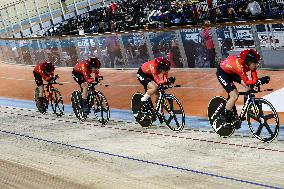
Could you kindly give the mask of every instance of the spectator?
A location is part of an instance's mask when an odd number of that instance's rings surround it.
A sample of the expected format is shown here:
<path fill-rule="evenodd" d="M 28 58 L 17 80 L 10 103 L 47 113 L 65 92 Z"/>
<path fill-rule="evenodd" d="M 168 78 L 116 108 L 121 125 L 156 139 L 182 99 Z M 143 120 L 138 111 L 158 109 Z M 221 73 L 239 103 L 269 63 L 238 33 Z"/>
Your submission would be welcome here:
<path fill-rule="evenodd" d="M 168 58 L 171 63 L 171 67 L 174 68 L 183 68 L 183 65 L 181 61 L 180 62 L 180 57 L 181 57 L 179 49 L 178 44 L 175 40 L 172 40 L 172 42 L 170 50 L 168 54 Z"/>
<path fill-rule="evenodd" d="M 228 17 L 231 21 L 235 21 L 237 14 L 234 9 L 230 4 L 227 9 Z"/>
<path fill-rule="evenodd" d="M 112 68 L 117 67 L 121 67 L 124 63 L 122 57 L 122 55 L 118 38 L 116 37 L 118 36 L 107 36 L 105 41 L 106 45 L 107 56 L 109 57 L 110 61 L 107 67 L 111 67 Z"/>
<path fill-rule="evenodd" d="M 210 68 L 214 68 L 215 66 L 215 50 L 213 40 L 211 33 L 211 27 L 207 27 L 202 30 L 202 39 L 204 39 L 206 43 L 207 54 L 207 58 L 210 63 Z M 206 20 L 205 23 L 206 24 L 210 24 L 210 21 Z"/>
<path fill-rule="evenodd" d="M 114 14 L 115 14 L 118 9 L 118 5 L 112 1 L 111 2 L 110 7 L 113 15 Z"/>
<path fill-rule="evenodd" d="M 261 8 L 258 2 L 254 0 L 249 0 L 249 3 L 245 11 L 245 12 L 249 14 L 249 15 L 256 16 L 260 15 L 262 12 Z"/>

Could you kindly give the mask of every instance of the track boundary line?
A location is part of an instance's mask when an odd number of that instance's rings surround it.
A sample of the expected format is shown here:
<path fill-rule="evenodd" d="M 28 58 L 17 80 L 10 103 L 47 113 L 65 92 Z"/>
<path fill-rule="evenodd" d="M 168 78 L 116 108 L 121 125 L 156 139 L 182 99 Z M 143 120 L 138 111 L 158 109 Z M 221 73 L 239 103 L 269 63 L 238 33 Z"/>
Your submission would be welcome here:
<path fill-rule="evenodd" d="M 240 179 L 235 178 L 227 176 L 220 175 L 212 173 L 196 170 L 195 169 L 185 168 L 181 167 L 158 162 L 141 159 L 128 156 L 111 153 L 88 148 L 81 147 L 76 145 L 67 144 L 62 142 L 58 142 L 51 140 L 45 139 L 24 134 L 16 133 L 17 132 L 8 131 L 0 129 L 0 132 L 11 135 L 16 136 L 18 136 L 30 139 L 53 144 L 60 145 L 65 147 L 77 149 L 85 151 L 92 152 L 109 156 L 130 160 L 147 164 L 155 165 L 157 166 L 169 168 L 181 171 L 183 171 L 198 174 L 217 178 L 229 180 L 242 183 L 269 188 L 277 189 L 281 189 L 281 187 L 273 186 L 256 182 Z"/>

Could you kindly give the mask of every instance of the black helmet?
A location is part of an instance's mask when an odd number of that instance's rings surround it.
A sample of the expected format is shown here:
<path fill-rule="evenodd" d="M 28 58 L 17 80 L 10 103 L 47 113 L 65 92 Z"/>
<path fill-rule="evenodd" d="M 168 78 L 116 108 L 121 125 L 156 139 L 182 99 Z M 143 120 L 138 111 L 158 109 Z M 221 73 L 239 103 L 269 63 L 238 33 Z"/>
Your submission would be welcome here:
<path fill-rule="evenodd" d="M 101 63 L 99 59 L 96 57 L 91 57 L 88 59 L 89 65 L 90 70 L 92 68 L 100 68 L 101 67 Z"/>
<path fill-rule="evenodd" d="M 47 62 L 44 63 L 46 64 L 45 69 L 46 72 L 53 72 L 55 70 L 55 66 L 50 62 L 45 61 Z"/>
<path fill-rule="evenodd" d="M 164 71 L 169 71 L 171 66 L 171 64 L 169 60 L 167 58 L 163 57 L 159 57 L 154 60 L 158 63 L 158 67 L 157 67 L 159 72 Z"/>

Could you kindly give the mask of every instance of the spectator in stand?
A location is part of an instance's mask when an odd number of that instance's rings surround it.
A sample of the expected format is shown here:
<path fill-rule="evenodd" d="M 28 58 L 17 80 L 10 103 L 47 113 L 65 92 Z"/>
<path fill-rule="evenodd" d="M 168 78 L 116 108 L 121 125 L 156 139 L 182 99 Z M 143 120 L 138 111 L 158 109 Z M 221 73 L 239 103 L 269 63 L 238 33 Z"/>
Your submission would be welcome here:
<path fill-rule="evenodd" d="M 174 68 L 183 68 L 183 65 L 181 61 L 180 60 L 181 57 L 177 41 L 176 40 L 172 40 L 171 42 L 171 46 L 169 51 L 168 54 L 168 58 L 171 63 L 171 67 Z"/>
<path fill-rule="evenodd" d="M 237 14 L 234 9 L 232 5 L 228 5 L 227 11 L 228 15 L 228 17 L 230 20 L 231 21 L 235 21 Z"/>
<path fill-rule="evenodd" d="M 110 7 L 112 14 L 115 14 L 118 9 L 118 5 L 112 1 L 111 2 Z"/>
<path fill-rule="evenodd" d="M 211 27 L 205 27 L 202 31 L 202 39 L 204 39 L 206 43 L 207 54 L 207 58 L 210 63 L 210 68 L 214 68 L 215 66 L 215 55 L 216 57 L 215 49 L 212 36 L 211 31 Z M 206 25 L 210 24 L 210 21 L 206 20 L 205 22 L 205 26 Z"/>
<path fill-rule="evenodd" d="M 254 0 L 249 0 L 249 3 L 245 11 L 248 15 L 254 16 L 258 16 L 262 14 L 262 11 L 260 6 L 258 2 Z"/>

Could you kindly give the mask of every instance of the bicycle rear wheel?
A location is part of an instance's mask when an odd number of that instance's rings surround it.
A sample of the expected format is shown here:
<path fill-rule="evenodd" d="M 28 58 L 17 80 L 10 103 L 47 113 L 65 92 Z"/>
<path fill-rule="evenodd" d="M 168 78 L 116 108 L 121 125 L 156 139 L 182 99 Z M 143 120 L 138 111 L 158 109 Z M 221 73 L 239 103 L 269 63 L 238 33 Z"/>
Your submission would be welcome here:
<path fill-rule="evenodd" d="M 233 125 L 230 127 L 223 127 L 225 126 L 224 123 L 221 118 L 223 110 L 224 110 L 226 105 L 227 101 L 224 97 L 218 96 L 216 96 L 212 98 L 209 103 L 208 108 L 207 115 L 208 113 L 208 119 L 213 130 L 221 137 L 225 138 L 229 137 L 234 133 L 235 129 L 235 125 Z"/>
<path fill-rule="evenodd" d="M 103 124 L 107 124 L 109 120 L 110 116 L 110 112 L 108 102 L 105 96 L 100 91 L 96 91 L 94 101 L 94 106 L 92 107 L 96 118 L 99 122 Z"/>
<path fill-rule="evenodd" d="M 143 96 L 143 94 L 139 92 L 137 92 L 133 95 L 131 103 L 131 110 L 132 108 L 133 115 L 135 119 L 139 124 L 140 125 L 145 128 L 149 128 L 152 125 L 153 121 L 153 120 L 148 118 L 147 116 L 142 113 L 141 114 L 141 110 L 142 104 L 141 99 Z"/>
<path fill-rule="evenodd" d="M 258 99 L 255 99 L 255 103 L 250 103 L 248 107 L 247 117 L 248 125 L 254 137 L 262 141 L 263 142 L 270 142 L 274 140 L 278 135 L 279 131 L 279 118 L 277 113 L 275 109 L 272 104 L 268 101 L 264 99 L 260 98 L 256 98 Z"/>
<path fill-rule="evenodd" d="M 80 121 L 84 121 L 86 120 L 86 116 L 85 116 L 83 111 L 82 108 L 82 96 L 80 91 L 73 91 L 71 97 L 71 102 L 73 110 L 73 111 L 75 115 Z"/>
<path fill-rule="evenodd" d="M 41 101 L 40 103 L 39 100 L 39 87 L 36 87 L 34 94 L 34 101 L 35 99 L 36 106 L 39 112 L 43 114 L 46 114 L 48 107 L 48 99 L 47 101 L 46 97 L 40 99 Z"/>
<path fill-rule="evenodd" d="M 163 109 L 162 109 L 164 116 L 164 121 L 169 128 L 174 131 L 182 131 L 185 125 L 185 115 L 182 104 L 180 102 L 175 96 L 169 94 L 165 94 L 165 99 L 163 103 Z"/>
<path fill-rule="evenodd" d="M 64 113 L 64 107 L 63 100 L 61 94 L 57 88 L 53 89 L 52 90 L 53 95 L 52 93 L 52 95 L 51 104 L 53 112 L 59 117 L 61 117 Z"/>

